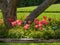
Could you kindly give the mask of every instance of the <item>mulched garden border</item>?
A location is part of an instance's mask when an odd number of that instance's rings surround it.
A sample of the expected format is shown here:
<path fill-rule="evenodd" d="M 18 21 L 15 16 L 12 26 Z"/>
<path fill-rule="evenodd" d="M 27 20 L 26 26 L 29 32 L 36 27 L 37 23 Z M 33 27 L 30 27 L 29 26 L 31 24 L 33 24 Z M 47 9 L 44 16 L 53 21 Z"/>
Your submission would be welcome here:
<path fill-rule="evenodd" d="M 53 42 L 57 43 L 55 42 L 59 43 L 60 41 L 60 39 L 51 39 L 47 40 L 43 39 L 44 40 L 40 39 L 37 39 L 27 38 L 15 39 L 4 39 L 0 38 L 0 44 L 1 42 L 6 43 L 55 43 Z"/>

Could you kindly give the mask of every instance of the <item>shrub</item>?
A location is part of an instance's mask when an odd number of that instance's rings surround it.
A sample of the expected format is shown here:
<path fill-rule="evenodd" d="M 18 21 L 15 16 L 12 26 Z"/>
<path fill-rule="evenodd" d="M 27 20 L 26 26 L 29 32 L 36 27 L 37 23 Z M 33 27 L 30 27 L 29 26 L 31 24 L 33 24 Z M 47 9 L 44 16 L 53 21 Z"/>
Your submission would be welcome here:
<path fill-rule="evenodd" d="M 54 30 L 45 30 L 44 38 L 47 39 L 53 39 L 55 37 L 55 33 Z"/>
<path fill-rule="evenodd" d="M 60 29 L 56 30 L 55 31 L 55 37 L 56 39 L 60 39 Z"/>
<path fill-rule="evenodd" d="M 8 31 L 8 38 L 21 38 L 22 34 L 22 33 L 20 29 L 18 30 L 16 30 L 12 29 Z"/>
<path fill-rule="evenodd" d="M 27 6 L 33 6 L 41 4 L 44 0 L 18 0 L 18 6 L 17 4 L 18 7 Z"/>
<path fill-rule="evenodd" d="M 43 37 L 45 32 L 43 31 L 45 30 L 41 30 L 37 31 L 32 31 L 30 35 L 29 34 L 30 38 L 36 38 L 45 39 Z"/>

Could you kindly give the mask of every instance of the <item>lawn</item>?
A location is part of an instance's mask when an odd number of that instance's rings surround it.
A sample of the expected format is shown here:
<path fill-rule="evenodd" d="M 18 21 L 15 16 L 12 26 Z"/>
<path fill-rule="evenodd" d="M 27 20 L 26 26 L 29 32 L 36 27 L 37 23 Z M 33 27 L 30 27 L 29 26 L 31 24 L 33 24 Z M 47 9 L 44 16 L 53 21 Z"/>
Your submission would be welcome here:
<path fill-rule="evenodd" d="M 38 16 L 38 19 L 42 19 L 43 16 L 46 16 L 53 19 L 60 19 L 60 4 L 54 4 L 52 5 L 48 8 L 42 14 L 40 14 L 40 16 Z M 37 8 L 37 6 L 31 6 L 31 7 L 21 7 L 21 8 L 17 8 L 17 18 L 20 19 L 22 18 L 23 21 L 26 18 L 27 15 L 29 15 L 36 8 Z M 15 33 L 20 31 L 20 28 L 21 28 L 21 31 L 22 31 L 22 28 L 20 27 L 19 28 L 16 28 L 14 27 L 13 29 L 11 29 L 11 32 L 9 33 L 14 32 L 14 30 L 16 30 Z M 47 43 L 45 44 L 45 43 L 41 44 L 41 45 L 60 45 L 60 43 L 57 44 L 57 43 L 50 43 L 50 44 L 47 44 Z M 34 44 L 34 43 L 31 43 L 31 44 L 23 44 L 23 45 L 37 45 L 37 43 Z M 13 44 L 13 43 L 12 44 L 10 43 L 10 44 L 2 44 L 2 43 L 0 45 L 16 45 L 16 44 Z M 2 13 L 0 12 L 0 19 L 3 19 L 3 17 L 2 17 Z M 17 44 L 17 45 L 22 45 L 22 44 Z M 39 43 L 38 45 L 40 45 Z M 16 31 L 19 30 L 19 31 Z M 16 29 L 18 29 L 16 30 Z M 31 29 L 30 29 L 31 30 Z M 12 31 L 13 30 L 13 31 Z M 54 31 L 53 31 L 54 32 Z M 23 33 L 23 32 L 22 32 Z M 18 33 L 17 34 L 18 34 Z M 13 36 L 13 35 L 12 35 Z M 17 36 L 18 37 L 18 36 Z"/>
<path fill-rule="evenodd" d="M 59 18 L 60 20 L 60 4 L 54 4 L 52 5 L 43 12 L 38 18 L 42 18 L 42 16 L 46 15 L 46 16 L 54 18 Z M 36 7 L 37 9 L 37 6 L 33 6 L 29 7 L 17 8 L 17 15 L 19 19 L 22 15 L 23 16 L 25 17 L 25 16 L 30 14 Z M 58 8 L 57 9 L 57 7 L 58 7 Z"/>
<path fill-rule="evenodd" d="M 54 4 L 52 5 L 43 12 L 38 18 L 42 18 L 42 16 L 46 15 L 46 16 L 54 18 L 59 18 L 60 20 L 60 4 Z M 37 9 L 37 6 L 32 6 L 28 7 L 25 7 L 17 8 L 17 18 L 20 19 L 21 17 L 25 17 L 22 19 L 26 19 L 24 18 L 31 13 L 36 7 Z M 0 11 L 0 18 L 2 18 L 2 15 Z"/>
<path fill-rule="evenodd" d="M 60 45 L 60 43 L 22 43 L 24 44 L 20 43 L 0 43 L 0 45 Z"/>

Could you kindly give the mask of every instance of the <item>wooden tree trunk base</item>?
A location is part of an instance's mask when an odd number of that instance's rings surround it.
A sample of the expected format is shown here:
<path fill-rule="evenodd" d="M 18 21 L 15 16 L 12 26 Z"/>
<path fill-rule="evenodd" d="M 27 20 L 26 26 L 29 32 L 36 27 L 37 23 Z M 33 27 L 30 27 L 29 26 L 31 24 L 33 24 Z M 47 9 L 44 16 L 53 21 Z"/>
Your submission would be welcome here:
<path fill-rule="evenodd" d="M 58 43 L 60 42 L 60 39 L 54 39 L 44 40 L 38 39 L 26 38 L 23 38 L 19 39 L 0 39 L 0 42 L 7 43 L 55 43 L 53 42 Z"/>

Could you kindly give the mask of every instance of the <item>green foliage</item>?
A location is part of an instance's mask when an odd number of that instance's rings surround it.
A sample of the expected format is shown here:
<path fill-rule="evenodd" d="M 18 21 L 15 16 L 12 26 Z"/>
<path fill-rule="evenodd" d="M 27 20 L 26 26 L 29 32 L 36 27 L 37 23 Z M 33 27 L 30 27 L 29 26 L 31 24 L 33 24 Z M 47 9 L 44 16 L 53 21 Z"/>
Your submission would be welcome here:
<path fill-rule="evenodd" d="M 0 45 L 60 45 L 60 43 L 0 43 Z"/>
<path fill-rule="evenodd" d="M 21 37 L 23 33 L 19 30 L 21 29 L 16 30 L 18 29 L 13 30 L 15 29 L 12 29 L 8 31 L 8 33 L 7 37 L 10 38 L 21 38 Z"/>
<path fill-rule="evenodd" d="M 60 39 L 60 29 L 56 30 L 55 31 L 55 35 L 56 39 Z"/>
<path fill-rule="evenodd" d="M 19 0 L 18 3 L 18 7 L 21 6 L 19 7 L 24 6 L 22 7 L 27 6 L 32 6 L 41 4 L 44 0 Z"/>
<path fill-rule="evenodd" d="M 54 30 L 45 30 L 44 38 L 47 39 L 51 39 L 55 38 L 55 34 Z"/>

